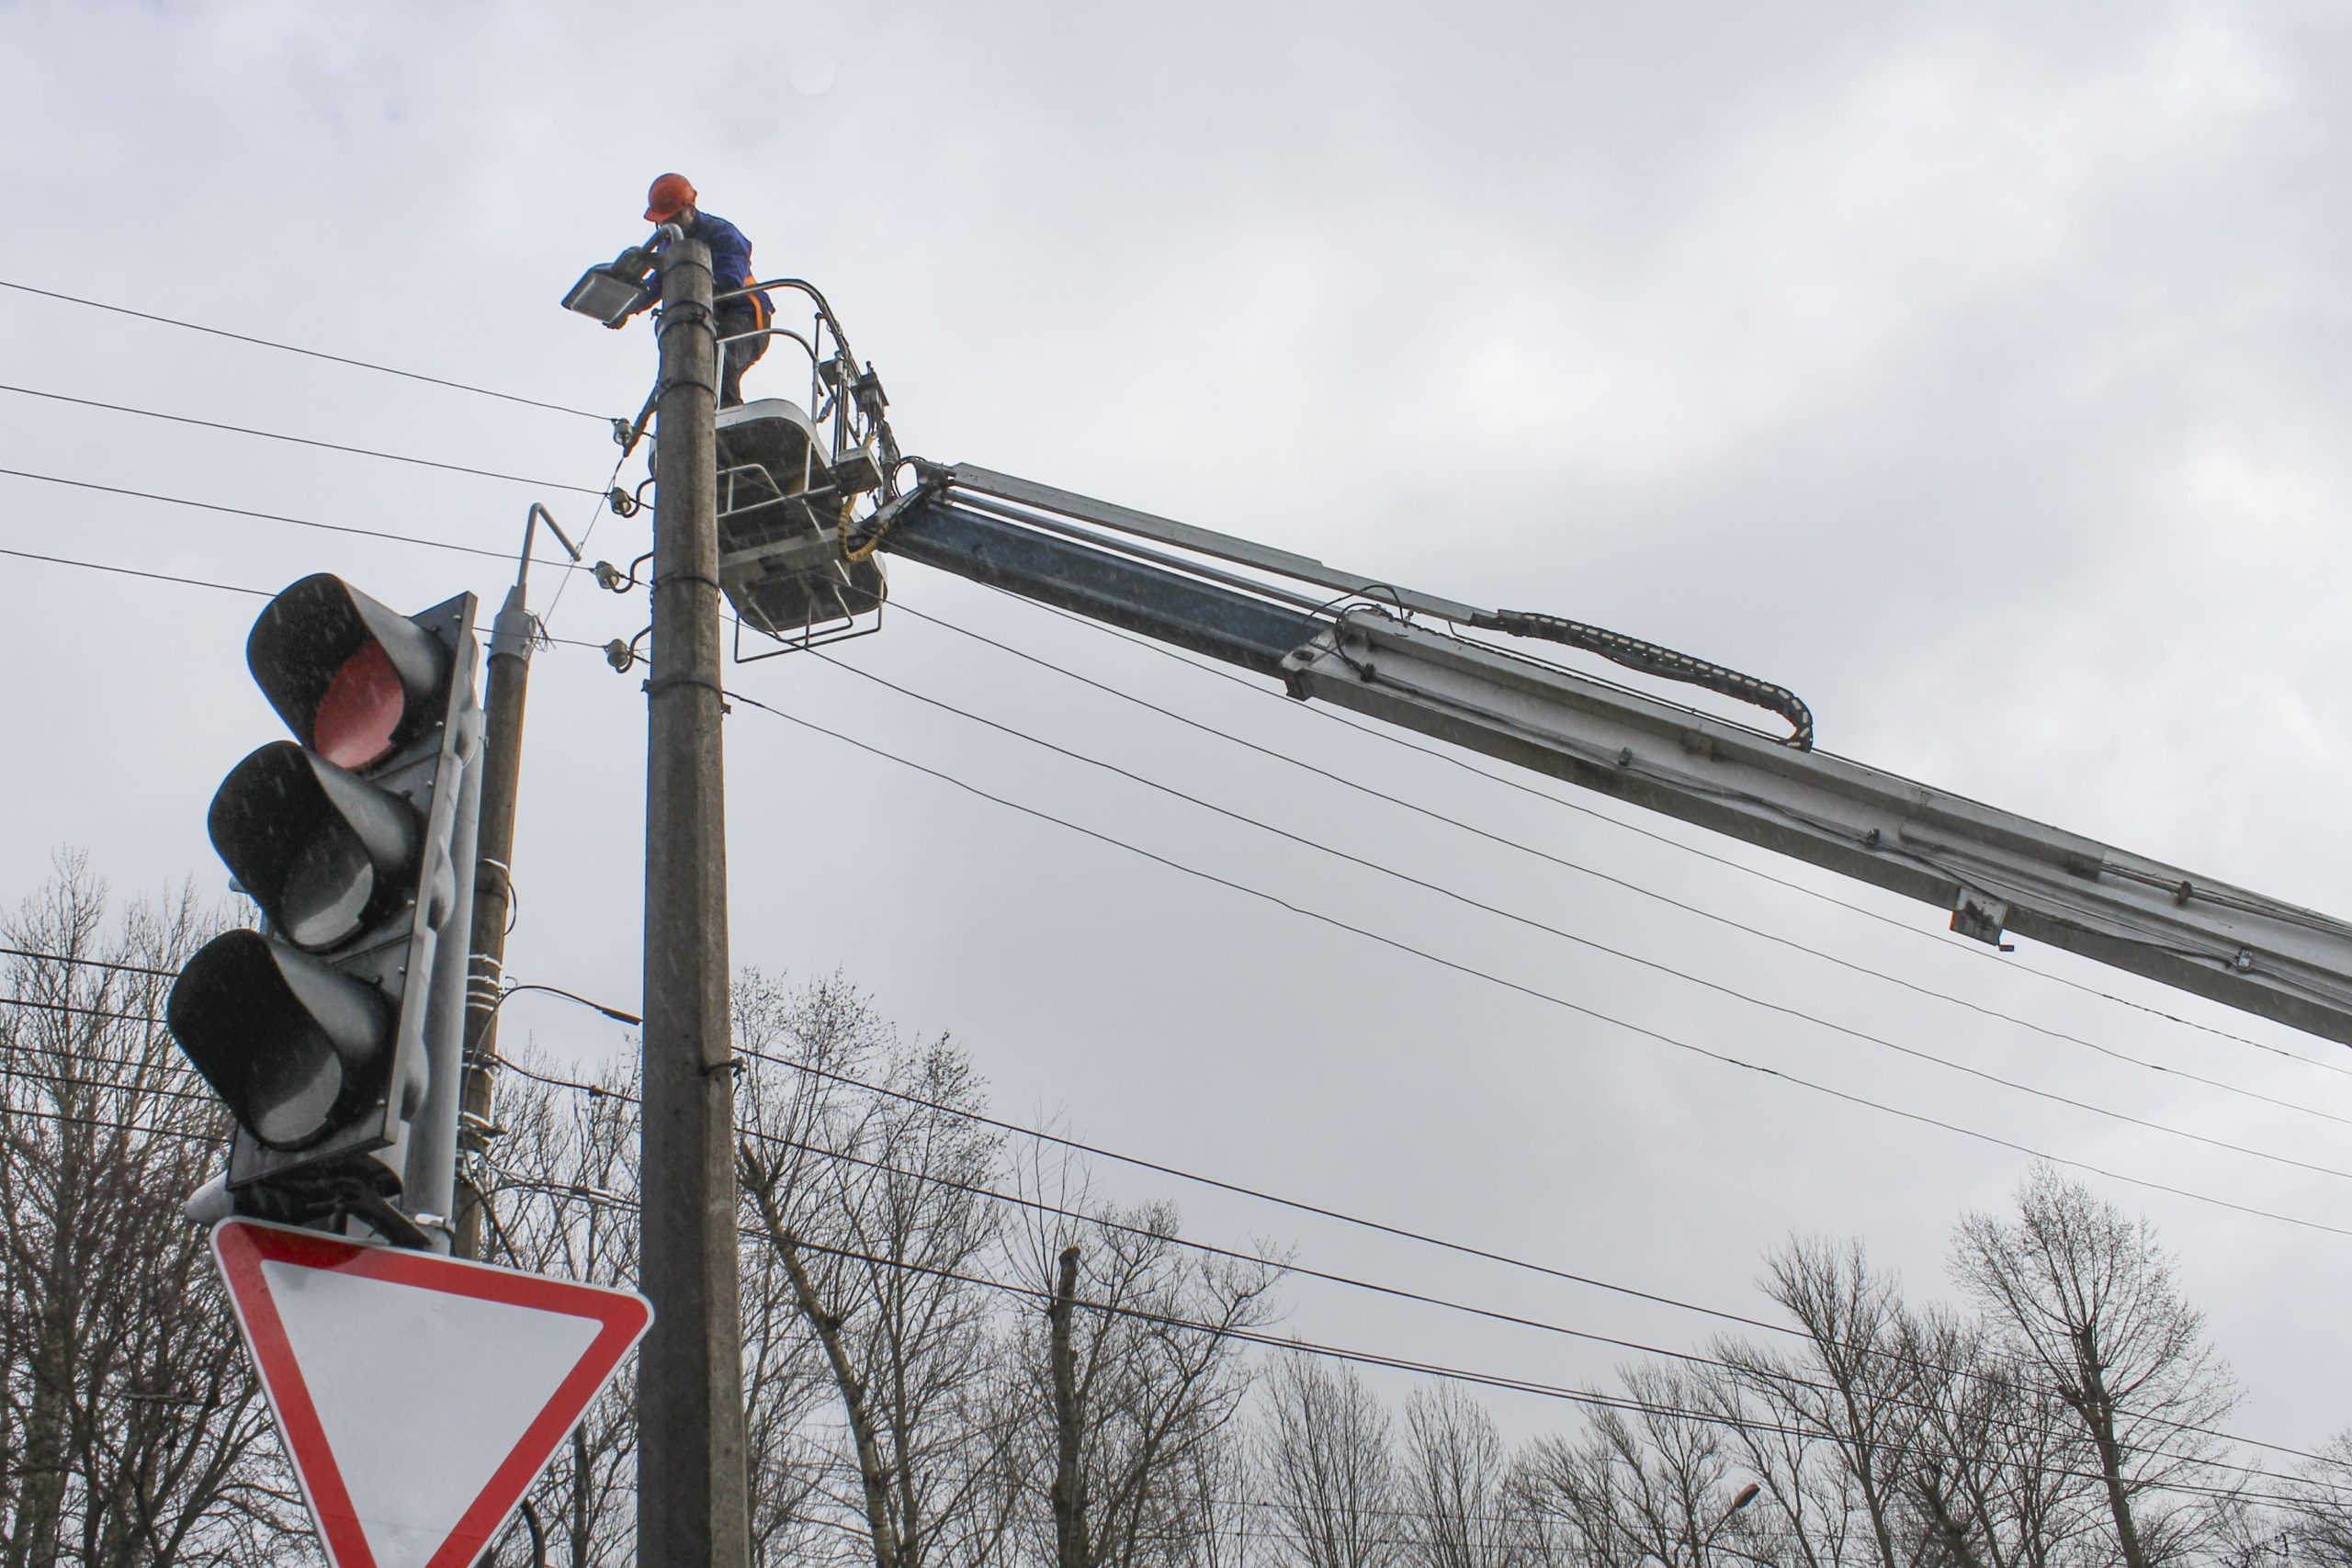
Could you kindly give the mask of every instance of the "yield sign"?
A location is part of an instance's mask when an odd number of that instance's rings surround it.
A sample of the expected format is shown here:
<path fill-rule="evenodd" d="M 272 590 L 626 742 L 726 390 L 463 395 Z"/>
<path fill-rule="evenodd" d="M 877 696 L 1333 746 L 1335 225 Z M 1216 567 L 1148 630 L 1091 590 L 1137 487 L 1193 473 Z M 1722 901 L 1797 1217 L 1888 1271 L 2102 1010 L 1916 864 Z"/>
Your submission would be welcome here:
<path fill-rule="evenodd" d="M 336 1568 L 466 1568 L 481 1556 L 554 1452 L 651 1321 L 651 1306 L 639 1295 L 239 1218 L 217 1225 L 212 1241 L 241 1330 L 252 1353 L 331 1563 Z"/>

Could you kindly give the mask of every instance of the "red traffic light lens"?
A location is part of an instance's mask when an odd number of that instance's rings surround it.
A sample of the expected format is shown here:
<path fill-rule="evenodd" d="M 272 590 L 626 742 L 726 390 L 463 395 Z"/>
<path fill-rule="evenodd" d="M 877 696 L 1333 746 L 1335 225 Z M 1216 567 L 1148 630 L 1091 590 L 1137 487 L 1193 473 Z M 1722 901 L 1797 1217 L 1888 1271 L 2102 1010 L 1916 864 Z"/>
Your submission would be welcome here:
<path fill-rule="evenodd" d="M 311 721 L 313 748 L 330 761 L 350 770 L 366 766 L 390 752 L 405 711 L 407 698 L 401 681 L 381 644 L 367 641 L 334 672 L 318 704 Z"/>
<path fill-rule="evenodd" d="M 329 574 L 315 574 L 288 586 L 264 609 L 247 640 L 247 660 L 257 684 L 292 732 L 305 744 L 340 767 L 369 768 L 426 732 L 439 718 L 452 672 L 450 652 L 426 629 Z"/>

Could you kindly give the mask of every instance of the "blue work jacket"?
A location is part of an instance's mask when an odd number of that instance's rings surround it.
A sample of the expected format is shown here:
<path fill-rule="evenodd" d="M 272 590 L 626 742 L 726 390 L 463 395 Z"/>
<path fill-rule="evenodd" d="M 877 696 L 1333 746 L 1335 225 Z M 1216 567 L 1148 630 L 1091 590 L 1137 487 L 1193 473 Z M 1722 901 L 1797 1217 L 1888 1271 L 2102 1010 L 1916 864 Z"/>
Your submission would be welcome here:
<path fill-rule="evenodd" d="M 739 228 L 715 214 L 697 209 L 690 237 L 702 241 L 710 250 L 715 293 L 724 294 L 753 280 L 752 243 Z M 719 300 L 719 309 L 740 308 L 744 300 L 754 302 L 763 326 L 772 318 L 773 303 L 764 290 L 732 300 Z M 661 279 L 658 269 L 646 284 L 656 300 L 661 297 Z M 666 241 L 658 237 L 652 248 L 657 254 L 666 247 Z"/>

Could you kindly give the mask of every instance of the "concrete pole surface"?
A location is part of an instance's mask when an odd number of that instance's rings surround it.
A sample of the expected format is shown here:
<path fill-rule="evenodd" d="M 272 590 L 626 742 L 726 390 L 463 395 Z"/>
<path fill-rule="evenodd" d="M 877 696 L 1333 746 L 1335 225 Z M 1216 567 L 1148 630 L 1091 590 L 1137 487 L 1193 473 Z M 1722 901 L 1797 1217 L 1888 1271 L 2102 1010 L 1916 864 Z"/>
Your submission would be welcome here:
<path fill-rule="evenodd" d="M 722 770 L 721 611 L 718 570 L 716 444 L 717 350 L 708 248 L 699 241 L 676 240 L 662 254 L 650 657 L 644 948 L 640 1284 L 657 1313 L 639 1356 L 638 1562 L 649 1568 L 747 1568 L 750 1557 L 741 1349 Z"/>

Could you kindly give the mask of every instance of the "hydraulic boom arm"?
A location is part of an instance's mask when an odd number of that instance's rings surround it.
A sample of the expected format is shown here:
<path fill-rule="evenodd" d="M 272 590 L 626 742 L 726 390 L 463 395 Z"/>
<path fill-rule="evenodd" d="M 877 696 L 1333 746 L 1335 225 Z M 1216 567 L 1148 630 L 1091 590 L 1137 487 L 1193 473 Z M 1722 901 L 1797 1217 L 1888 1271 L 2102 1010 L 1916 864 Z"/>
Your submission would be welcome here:
<path fill-rule="evenodd" d="M 1486 611 L 1332 570 L 1317 561 L 973 467 L 919 466 L 923 483 L 876 519 L 887 551 L 1281 679 L 1298 698 L 1319 698 L 1942 907 L 1957 931 L 1994 943 L 2010 931 L 2338 1042 L 2352 1044 L 2352 925 L 1812 749 L 1810 714 L 1785 690 L 1663 649 L 1566 621 Z M 1458 635 L 1462 626 L 1542 635 L 1780 712 L 1796 732 L 1781 739 L 1565 669 L 1521 651 Z"/>

